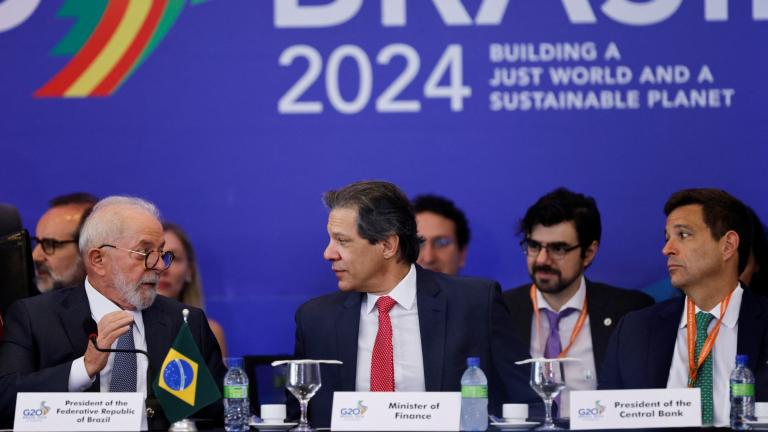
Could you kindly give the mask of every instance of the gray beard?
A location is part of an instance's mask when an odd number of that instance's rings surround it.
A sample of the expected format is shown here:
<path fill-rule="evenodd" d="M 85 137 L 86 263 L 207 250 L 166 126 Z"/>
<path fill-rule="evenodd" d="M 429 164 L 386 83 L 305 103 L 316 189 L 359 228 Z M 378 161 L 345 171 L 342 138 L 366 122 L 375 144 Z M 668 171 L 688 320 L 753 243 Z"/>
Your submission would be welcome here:
<path fill-rule="evenodd" d="M 44 266 L 50 276 L 50 283 L 43 284 L 38 280 L 36 280 L 37 289 L 42 293 L 44 293 L 58 289 L 70 287 L 81 284 L 85 279 L 85 271 L 82 264 L 82 260 L 80 256 L 72 267 L 67 269 L 64 273 L 60 274 L 51 270 L 48 266 Z"/>
<path fill-rule="evenodd" d="M 121 294 L 127 303 L 133 306 L 139 311 L 146 309 L 152 305 L 157 295 L 156 289 L 148 290 L 145 295 L 142 293 L 141 284 L 148 282 L 153 282 L 156 284 L 159 278 L 157 275 L 151 276 L 144 276 L 138 283 L 134 284 L 128 281 L 125 275 L 120 269 L 113 265 L 114 280 L 114 284 L 116 288 Z"/>

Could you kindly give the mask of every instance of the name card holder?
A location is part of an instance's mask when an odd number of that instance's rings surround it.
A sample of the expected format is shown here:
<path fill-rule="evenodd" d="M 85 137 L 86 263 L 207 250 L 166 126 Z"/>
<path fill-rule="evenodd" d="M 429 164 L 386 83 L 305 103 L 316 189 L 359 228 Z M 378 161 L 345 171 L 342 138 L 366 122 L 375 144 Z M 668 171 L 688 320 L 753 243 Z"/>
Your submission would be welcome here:
<path fill-rule="evenodd" d="M 144 398 L 142 393 L 92 393 L 62 392 L 58 393 L 17 393 L 14 423 L 14 431 L 140 431 L 144 413 Z"/>
<path fill-rule="evenodd" d="M 613 390 L 591 391 L 574 391 L 570 393 L 570 429 L 576 430 L 593 429 L 669 428 L 678 427 L 702 427 L 701 414 L 700 389 L 677 388 L 673 389 Z"/>
<path fill-rule="evenodd" d="M 460 431 L 460 419 L 461 397 L 459 392 L 334 392 L 331 422 L 331 429 L 335 431 Z"/>

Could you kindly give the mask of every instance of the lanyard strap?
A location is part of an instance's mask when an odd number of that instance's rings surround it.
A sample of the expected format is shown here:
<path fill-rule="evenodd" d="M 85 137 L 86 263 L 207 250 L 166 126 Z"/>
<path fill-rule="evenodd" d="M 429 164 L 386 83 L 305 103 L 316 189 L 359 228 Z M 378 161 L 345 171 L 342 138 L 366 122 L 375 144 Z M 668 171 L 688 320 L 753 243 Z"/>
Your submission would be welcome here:
<path fill-rule="evenodd" d="M 695 357 L 696 333 L 697 329 L 695 307 L 693 300 L 687 296 L 687 339 L 689 367 L 689 376 L 688 387 L 692 387 L 696 380 L 699 369 L 710 353 L 712 349 L 719 332 L 721 323 L 731 298 L 733 291 L 731 291 L 725 299 L 720 303 L 720 315 L 714 327 L 707 337 L 697 360 Z"/>
<path fill-rule="evenodd" d="M 588 314 L 587 305 L 587 298 L 585 296 L 581 310 L 577 321 L 572 331 L 568 344 L 561 352 L 558 357 L 559 358 L 565 357 L 575 341 L 585 322 Z M 530 290 L 530 295 L 533 307 L 534 316 L 536 324 L 536 337 L 539 344 L 539 348 L 541 348 L 541 340 L 540 317 L 535 284 L 532 284 Z"/>

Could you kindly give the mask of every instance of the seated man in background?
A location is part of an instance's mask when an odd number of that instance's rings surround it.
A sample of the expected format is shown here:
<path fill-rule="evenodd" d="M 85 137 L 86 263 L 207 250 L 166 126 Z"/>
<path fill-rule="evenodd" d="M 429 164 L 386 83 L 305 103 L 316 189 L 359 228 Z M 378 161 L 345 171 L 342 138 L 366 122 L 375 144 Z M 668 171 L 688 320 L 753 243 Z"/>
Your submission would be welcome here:
<path fill-rule="evenodd" d="M 49 203 L 49 209 L 45 212 L 37 223 L 34 240 L 36 244 L 32 254 L 36 272 L 36 283 L 39 291 L 43 293 L 60 288 L 77 286 L 82 284 L 85 278 L 85 270 L 82 259 L 78 249 L 78 241 L 81 227 L 91 210 L 98 200 L 95 196 L 87 193 L 73 193 L 53 198 Z"/>
<path fill-rule="evenodd" d="M 174 255 L 164 251 L 163 231 L 155 206 L 141 199 L 126 197 L 109 197 L 99 202 L 84 224 L 79 241 L 87 276 L 83 285 L 17 301 L 10 307 L 6 319 L 6 339 L 0 347 L 0 379 L 6 387 L 0 396 L 0 419 L 6 422 L 12 419 L 16 392 L 138 391 L 146 394 L 182 324 L 182 311 L 186 306 L 190 311 L 188 322 L 195 341 L 219 387 L 225 372 L 219 347 L 202 311 L 155 294 L 160 273 L 170 265 Z M 144 355 L 100 352 L 88 341 L 92 321 L 98 323 L 97 345 L 102 348 L 140 349 L 149 352 L 149 363 Z M 199 412 L 196 416 L 221 421 L 222 406 L 218 402 Z"/>
<path fill-rule="evenodd" d="M 316 298 L 301 305 L 296 314 L 295 358 L 339 359 L 344 365 L 322 366 L 323 384 L 309 406 L 310 420 L 315 427 L 329 427 L 333 391 L 459 391 L 461 378 L 468 356 L 480 357 L 482 367 L 489 379 L 489 411 L 499 414 L 501 402 L 539 401 L 528 385 L 529 368 L 513 364 L 528 357 L 525 348 L 512 332 L 512 322 L 502 301 L 498 283 L 486 280 L 453 277 L 423 269 L 415 264 L 419 251 L 416 223 L 409 201 L 395 185 L 385 182 L 372 181 L 354 183 L 336 191 L 327 192 L 323 199 L 330 212 L 327 225 L 329 241 L 324 253 L 338 279 L 339 292 Z"/>
<path fill-rule="evenodd" d="M 463 212 L 455 206 L 453 202 L 445 198 L 433 195 L 422 195 L 414 198 L 413 203 L 417 226 L 417 230 L 420 241 L 419 256 L 416 263 L 426 269 L 451 275 L 457 275 L 466 262 L 467 248 L 470 237 L 470 232 L 467 220 Z"/>
<path fill-rule="evenodd" d="M 584 272 L 595 260 L 601 239 L 601 220 L 595 199 L 560 188 L 545 195 L 529 208 L 520 224 L 519 232 L 523 236 L 522 249 L 527 258 L 527 267 L 533 284 L 525 284 L 504 293 L 504 299 L 512 314 L 518 335 L 530 348 L 531 356 L 553 358 L 561 355 L 580 359 L 582 361 L 565 363 L 564 372 L 568 388 L 562 392 L 558 407 L 560 416 L 567 417 L 569 410 L 569 394 L 571 390 L 595 390 L 609 338 L 620 318 L 627 312 L 652 305 L 654 300 L 644 293 L 614 287 L 585 279 Z"/>
<path fill-rule="evenodd" d="M 663 253 L 667 258 L 667 265 L 672 284 L 686 294 L 684 298 L 672 299 L 626 315 L 611 337 L 602 374 L 598 377 L 601 389 L 682 388 L 691 386 L 701 388 L 702 423 L 706 425 L 728 426 L 730 413 L 729 376 L 734 367 L 736 354 L 749 355 L 748 366 L 756 376 L 755 395 L 760 402 L 768 399 L 768 300 L 742 288 L 738 279 L 747 264 L 752 233 L 750 218 L 746 205 L 724 191 L 715 189 L 689 189 L 674 193 L 665 204 L 664 211 L 667 217 Z M 689 358 L 689 349 L 694 353 L 694 358 Z"/>

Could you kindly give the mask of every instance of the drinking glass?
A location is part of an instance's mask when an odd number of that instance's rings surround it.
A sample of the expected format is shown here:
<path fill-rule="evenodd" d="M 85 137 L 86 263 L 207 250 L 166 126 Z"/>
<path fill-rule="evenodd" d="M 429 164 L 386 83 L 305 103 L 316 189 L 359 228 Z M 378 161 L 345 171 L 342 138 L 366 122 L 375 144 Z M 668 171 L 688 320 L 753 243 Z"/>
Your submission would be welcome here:
<path fill-rule="evenodd" d="M 531 363 L 531 372 L 530 385 L 539 396 L 543 399 L 545 406 L 545 422 L 535 430 L 561 430 L 563 429 L 554 424 L 551 412 L 553 399 L 566 387 L 562 364 L 558 359 L 538 359 Z"/>
<path fill-rule="evenodd" d="M 309 401 L 320 388 L 321 384 L 320 365 L 316 362 L 288 362 L 288 374 L 286 387 L 299 401 L 301 412 L 301 418 L 299 424 L 291 431 L 304 432 L 316 431 L 311 426 L 307 420 L 307 408 Z"/>

